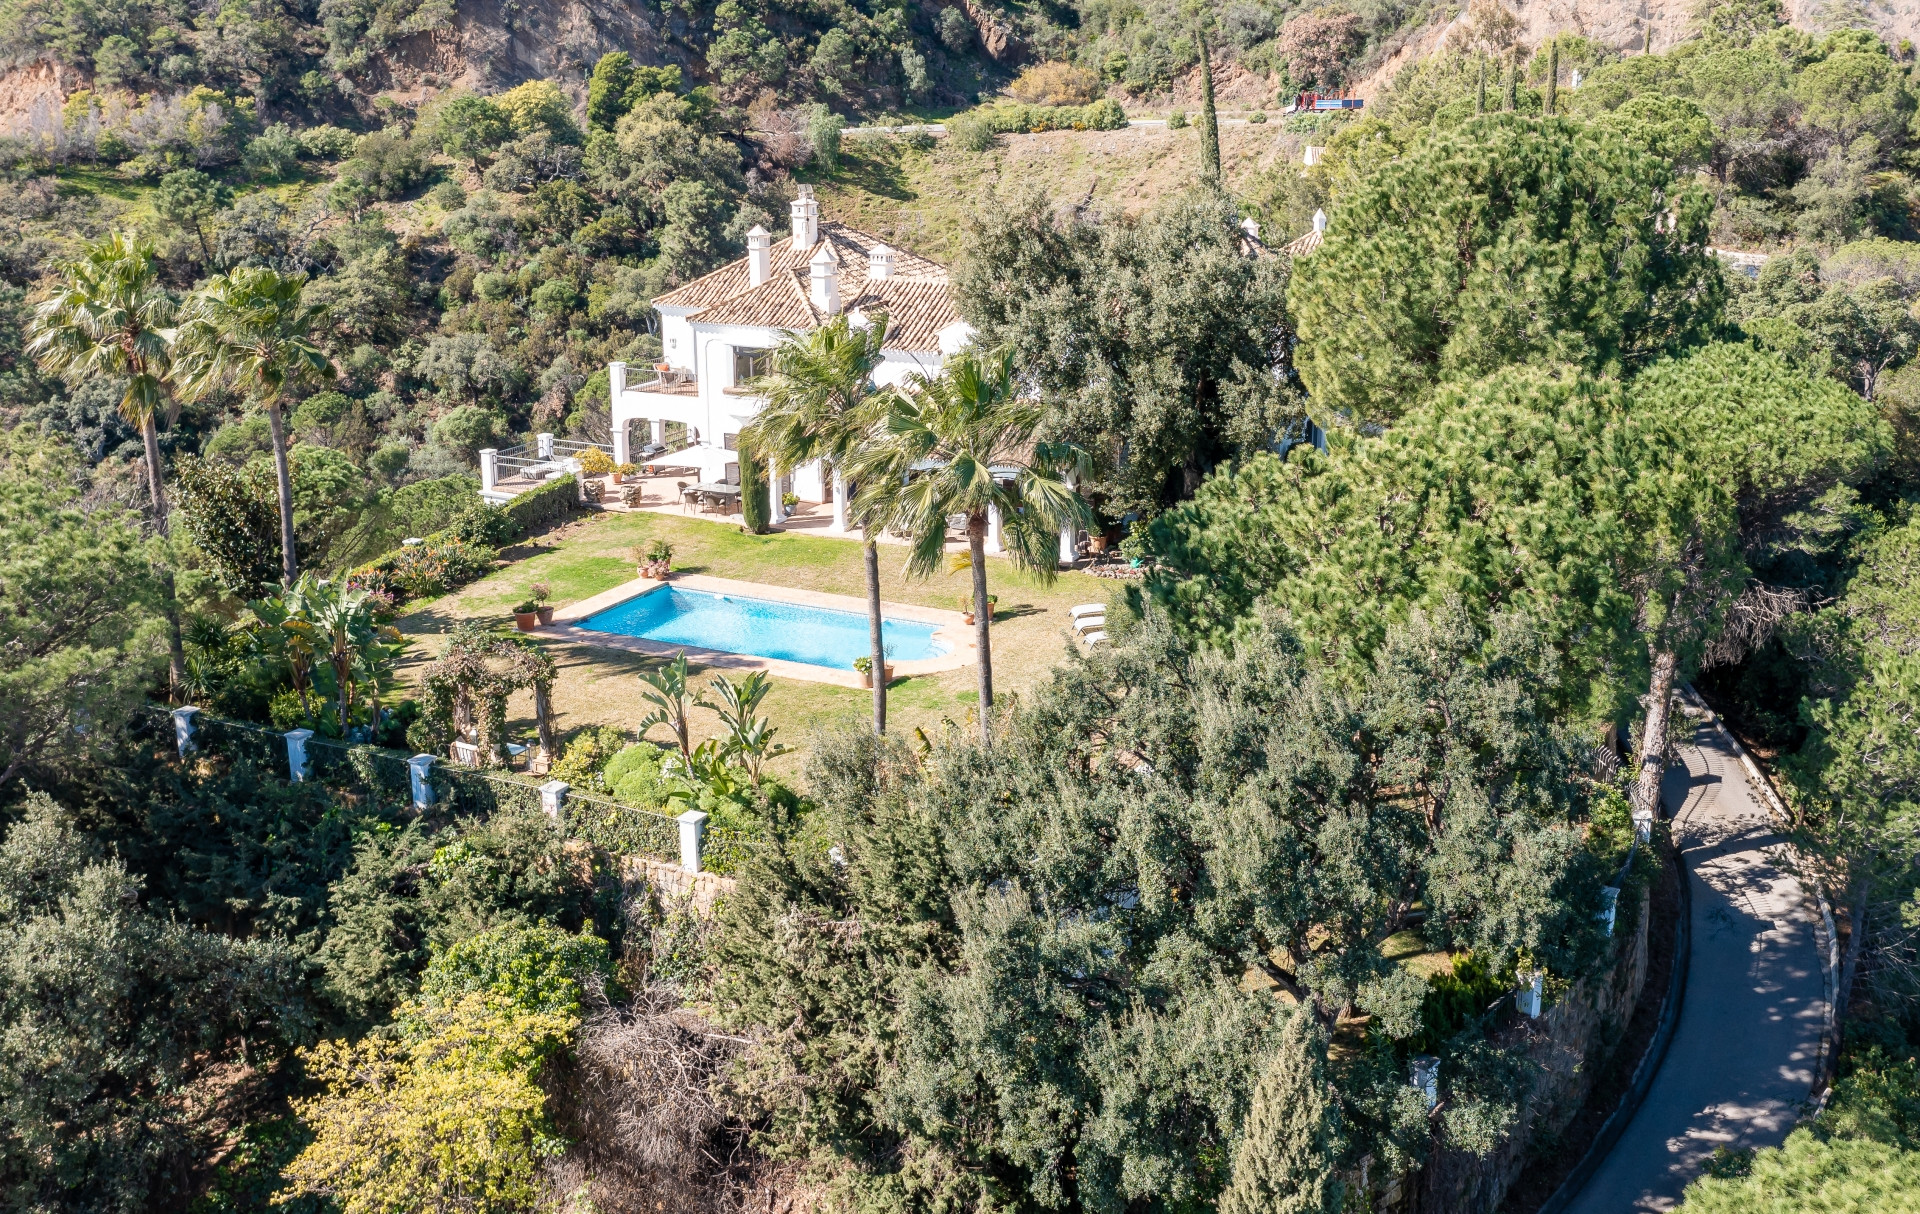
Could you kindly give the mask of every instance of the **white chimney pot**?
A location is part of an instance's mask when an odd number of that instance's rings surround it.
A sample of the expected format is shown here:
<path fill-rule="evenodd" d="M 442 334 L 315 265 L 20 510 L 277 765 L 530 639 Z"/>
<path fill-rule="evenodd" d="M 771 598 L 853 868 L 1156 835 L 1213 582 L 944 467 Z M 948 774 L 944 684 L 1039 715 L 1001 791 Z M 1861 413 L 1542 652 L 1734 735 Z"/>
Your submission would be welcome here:
<path fill-rule="evenodd" d="M 818 238 L 818 202 L 813 198 L 812 186 L 800 186 L 798 196 L 791 205 L 792 235 L 795 250 L 804 250 L 812 247 Z"/>
<path fill-rule="evenodd" d="M 869 249 L 869 279 L 874 280 L 884 280 L 890 278 L 894 271 L 894 251 L 886 244 L 878 244 Z"/>
<path fill-rule="evenodd" d="M 1316 210 L 1312 220 L 1313 226 L 1313 230 L 1317 233 L 1324 233 L 1327 227 L 1327 217 L 1324 210 Z"/>
<path fill-rule="evenodd" d="M 756 225 L 747 236 L 750 287 L 759 287 L 769 279 L 771 264 L 771 235 L 764 227 Z"/>
<path fill-rule="evenodd" d="M 811 301 L 818 310 L 829 315 L 838 314 L 841 309 L 841 303 L 838 276 L 839 266 L 831 245 L 823 243 L 809 262 Z"/>

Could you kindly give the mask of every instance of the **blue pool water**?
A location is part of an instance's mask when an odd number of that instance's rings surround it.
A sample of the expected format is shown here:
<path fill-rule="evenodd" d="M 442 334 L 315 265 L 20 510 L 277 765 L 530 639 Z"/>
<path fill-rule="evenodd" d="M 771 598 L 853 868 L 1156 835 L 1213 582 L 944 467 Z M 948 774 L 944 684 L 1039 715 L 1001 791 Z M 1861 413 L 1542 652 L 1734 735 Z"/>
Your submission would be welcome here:
<path fill-rule="evenodd" d="M 870 654 L 869 618 L 863 614 L 816 608 L 762 599 L 689 590 L 669 585 L 626 601 L 577 623 L 579 628 L 654 641 L 851 670 L 855 658 Z M 944 655 L 948 649 L 933 639 L 938 625 L 884 618 L 883 643 L 893 661 L 912 661 Z"/>

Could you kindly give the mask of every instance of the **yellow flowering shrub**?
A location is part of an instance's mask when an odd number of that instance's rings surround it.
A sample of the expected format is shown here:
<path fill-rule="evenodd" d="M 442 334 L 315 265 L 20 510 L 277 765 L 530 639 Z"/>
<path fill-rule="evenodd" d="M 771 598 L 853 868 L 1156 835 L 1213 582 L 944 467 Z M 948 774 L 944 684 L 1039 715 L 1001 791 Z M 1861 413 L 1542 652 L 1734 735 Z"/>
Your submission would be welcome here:
<path fill-rule="evenodd" d="M 543 1061 L 566 1045 L 578 1022 L 572 1015 L 518 1010 L 499 1000 L 475 994 L 445 1007 L 407 1007 L 399 1021 L 405 1036 L 371 1036 L 356 1042 L 330 1040 L 300 1052 L 310 1074 L 326 1086 L 324 1094 L 295 1106 L 316 1137 L 285 1171 L 290 1185 L 283 1198 L 305 1193 L 330 1196 L 345 1214 L 387 1214 L 395 1210 L 497 1214 L 531 1210 L 535 1203 L 538 1159 L 559 1150 L 536 1078 Z"/>

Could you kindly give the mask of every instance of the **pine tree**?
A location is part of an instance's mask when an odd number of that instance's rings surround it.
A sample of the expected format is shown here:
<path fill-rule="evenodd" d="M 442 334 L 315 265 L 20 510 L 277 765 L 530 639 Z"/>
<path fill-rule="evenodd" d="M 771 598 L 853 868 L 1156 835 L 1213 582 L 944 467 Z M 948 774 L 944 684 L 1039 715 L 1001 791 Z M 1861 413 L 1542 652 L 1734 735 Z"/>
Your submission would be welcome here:
<path fill-rule="evenodd" d="M 1327 1035 L 1310 1012 L 1303 1008 L 1291 1017 L 1254 1090 L 1242 1140 L 1236 1152 L 1231 1181 L 1218 1206 L 1220 1214 L 1334 1214 L 1342 1204 L 1344 1185 L 1332 1174 L 1340 1138 L 1337 1109 L 1330 1102 L 1326 1066 Z"/>
<path fill-rule="evenodd" d="M 1196 26 L 1195 34 L 1199 52 L 1203 96 L 1201 130 L 1201 138 L 1204 179 L 1217 185 L 1221 180 L 1221 158 L 1214 89 L 1210 60 L 1210 50 L 1204 30 Z"/>

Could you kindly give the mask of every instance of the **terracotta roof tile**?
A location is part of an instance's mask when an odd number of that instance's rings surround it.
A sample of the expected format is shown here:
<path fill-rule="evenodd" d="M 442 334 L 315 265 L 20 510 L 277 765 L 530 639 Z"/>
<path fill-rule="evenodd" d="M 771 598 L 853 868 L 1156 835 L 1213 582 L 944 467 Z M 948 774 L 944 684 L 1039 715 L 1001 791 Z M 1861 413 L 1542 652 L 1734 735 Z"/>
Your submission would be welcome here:
<path fill-rule="evenodd" d="M 839 223 L 822 222 L 819 235 L 839 257 L 839 283 L 844 310 L 887 311 L 894 331 L 888 346 L 917 350 L 938 349 L 937 333 L 960 319 L 951 301 L 946 266 L 895 247 L 890 277 L 876 281 L 869 278 L 869 251 L 883 239 Z M 802 330 L 817 326 L 823 318 L 811 304 L 808 262 L 818 248 L 794 249 L 790 236 L 770 248 L 770 275 L 760 287 L 749 287 L 748 258 L 742 258 L 653 300 L 656 305 L 692 308 L 691 316 L 703 323 L 750 325 Z"/>
<path fill-rule="evenodd" d="M 1323 240 L 1323 233 L 1318 230 L 1311 230 L 1285 246 L 1282 251 L 1293 258 L 1298 258 L 1311 253 L 1319 247 Z"/>

